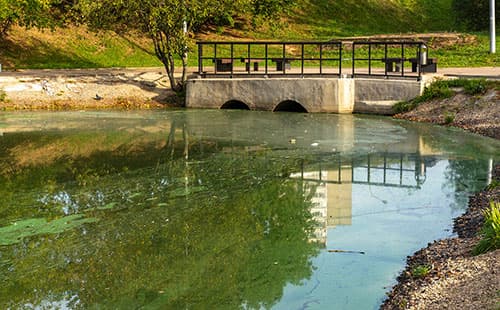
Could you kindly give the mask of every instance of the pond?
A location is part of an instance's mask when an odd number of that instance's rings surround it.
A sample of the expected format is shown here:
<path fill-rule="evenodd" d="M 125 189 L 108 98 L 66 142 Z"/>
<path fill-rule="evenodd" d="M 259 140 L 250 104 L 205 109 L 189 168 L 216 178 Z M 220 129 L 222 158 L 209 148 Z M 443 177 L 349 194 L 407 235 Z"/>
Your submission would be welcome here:
<path fill-rule="evenodd" d="M 451 129 L 366 116 L 235 111 L 173 111 L 95 112 L 44 112 L 4 113 L 0 115 L 0 308 L 5 309 L 59 308 L 112 309 L 377 309 L 404 267 L 406 257 L 433 240 L 452 236 L 452 219 L 465 211 L 469 195 L 488 185 L 492 162 L 500 160 L 500 142 Z"/>

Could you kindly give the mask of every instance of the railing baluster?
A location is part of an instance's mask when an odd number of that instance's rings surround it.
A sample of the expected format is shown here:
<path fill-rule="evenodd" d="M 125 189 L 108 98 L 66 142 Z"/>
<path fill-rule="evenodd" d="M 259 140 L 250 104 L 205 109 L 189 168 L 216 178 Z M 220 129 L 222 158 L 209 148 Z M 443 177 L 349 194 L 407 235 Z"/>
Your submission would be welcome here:
<path fill-rule="evenodd" d="M 295 72 L 287 69 L 292 61 L 300 61 L 300 73 L 302 77 L 318 75 L 318 70 L 306 70 L 306 66 L 313 66 L 317 68 L 319 60 L 319 76 L 335 76 L 342 77 L 343 70 L 344 44 L 340 42 L 298 42 L 294 41 L 284 42 L 265 41 L 261 42 L 219 42 L 197 42 L 198 52 L 198 74 L 204 78 L 213 75 L 228 76 L 232 77 L 246 75 L 268 76 L 269 73 L 277 73 L 283 75 L 299 75 L 296 68 Z M 357 41 L 352 43 L 352 77 L 367 75 L 372 76 L 385 76 L 385 78 L 414 78 L 421 80 L 423 66 L 421 56 L 423 49 L 424 43 L 404 41 L 397 42 L 383 41 Z M 374 60 L 380 60 L 385 64 L 383 72 L 374 69 Z M 214 64 L 214 71 L 206 72 L 204 60 L 212 60 Z M 295 53 L 288 55 L 286 49 L 290 46 L 295 48 L 300 46 L 300 57 Z M 265 56 L 251 54 L 256 45 L 259 51 L 263 45 L 265 49 Z M 411 62 L 413 74 L 407 73 L 405 61 Z M 238 69 L 239 58 L 245 63 L 245 72 Z M 269 71 L 269 61 L 276 62 L 276 71 Z M 359 56 L 359 49 L 368 48 L 368 55 Z M 407 58 L 410 53 L 408 47 L 413 54 L 416 50 L 417 58 Z M 335 64 L 328 68 L 329 61 L 338 63 L 336 72 L 334 68 Z M 265 62 L 265 70 L 259 70 L 258 64 Z M 377 56 L 377 51 L 383 46 L 383 56 Z M 398 57 L 393 50 L 398 48 L 402 49 Z M 277 52 L 282 54 L 276 58 L 269 58 Z M 213 45 L 213 51 L 206 52 L 205 48 L 209 48 Z M 228 46 L 231 52 L 229 58 L 227 51 Z M 390 72 L 399 70 L 398 75 Z M 309 60 L 317 63 L 306 64 Z M 310 52 L 308 47 L 313 47 Z M 398 65 L 395 70 L 393 65 Z M 366 71 L 366 60 L 368 69 Z M 333 49 L 337 49 L 336 54 Z M 359 62 L 363 62 L 360 67 Z M 327 53 L 332 49 L 331 53 Z"/>

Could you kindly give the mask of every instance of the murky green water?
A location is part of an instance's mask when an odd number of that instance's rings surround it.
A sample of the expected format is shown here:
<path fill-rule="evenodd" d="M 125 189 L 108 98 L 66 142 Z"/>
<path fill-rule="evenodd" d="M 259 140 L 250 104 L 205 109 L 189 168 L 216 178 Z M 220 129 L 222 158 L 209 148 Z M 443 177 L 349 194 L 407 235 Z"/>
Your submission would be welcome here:
<path fill-rule="evenodd" d="M 406 256 L 435 239 L 452 235 L 452 220 L 466 209 L 467 195 L 487 185 L 490 162 L 500 159 L 500 144 L 496 141 L 454 130 L 371 117 L 229 111 L 0 113 L 0 308 L 23 309 L 40 308 L 145 309 L 373 309 L 378 307 L 404 265 Z"/>

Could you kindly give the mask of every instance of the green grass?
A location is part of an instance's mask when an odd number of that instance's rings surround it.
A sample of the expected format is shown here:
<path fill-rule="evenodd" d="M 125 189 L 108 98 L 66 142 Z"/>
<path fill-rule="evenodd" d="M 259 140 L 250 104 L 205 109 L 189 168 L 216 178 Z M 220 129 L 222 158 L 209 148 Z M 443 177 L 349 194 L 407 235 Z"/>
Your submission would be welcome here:
<path fill-rule="evenodd" d="M 393 111 L 396 113 L 403 113 L 414 109 L 421 103 L 435 99 L 442 99 L 449 98 L 454 95 L 455 91 L 450 88 L 463 88 L 465 93 L 469 95 L 475 96 L 484 94 L 488 88 L 496 88 L 500 83 L 496 81 L 488 81 L 484 79 L 455 79 L 453 80 L 437 80 L 425 88 L 422 95 L 412 100 L 399 102 L 393 106 Z M 445 117 L 445 123 L 449 124 L 453 122 L 455 118 L 455 114 L 447 114 Z"/>
<path fill-rule="evenodd" d="M 482 254 L 490 251 L 495 250 L 500 248 L 500 203 L 496 202 L 491 202 L 489 208 L 485 210 L 484 214 L 485 218 L 485 221 L 483 226 L 481 232 L 482 239 L 474 249 L 473 254 L 476 255 Z"/>
<path fill-rule="evenodd" d="M 297 0 L 297 5 L 283 16 L 263 22 L 253 22 L 247 17 L 239 17 L 234 28 L 217 27 L 205 34 L 203 39 L 232 40 L 240 39 L 251 40 L 257 39 L 274 40 L 308 40 L 319 41 L 332 40 L 355 36 L 364 36 L 376 34 L 401 34 L 452 31 L 457 30 L 454 25 L 455 19 L 451 9 L 452 0 L 377 0 L 369 1 L 347 0 Z M 81 27 L 73 26 L 53 31 L 27 30 L 15 27 L 8 37 L 0 39 L 0 61 L 6 70 L 26 68 L 48 69 L 57 68 L 137 67 L 163 66 L 154 54 L 151 41 L 134 34 L 125 36 L 110 32 L 92 33 Z M 453 44 L 429 50 L 429 57 L 438 58 L 438 67 L 456 67 L 497 66 L 500 62 L 500 53 L 489 54 L 489 38 L 487 33 L 475 33 L 477 40 L 462 44 Z M 189 66 L 197 67 L 197 49 L 193 48 L 189 56 Z M 219 52 L 228 54 L 228 47 L 219 49 Z M 279 54 L 279 48 L 275 48 L 270 51 Z M 497 36 L 497 46 L 500 42 Z"/>
<path fill-rule="evenodd" d="M 417 265 L 419 266 L 415 266 L 411 271 L 411 275 L 415 278 L 423 278 L 429 274 L 432 269 L 432 267 L 428 265 Z"/>

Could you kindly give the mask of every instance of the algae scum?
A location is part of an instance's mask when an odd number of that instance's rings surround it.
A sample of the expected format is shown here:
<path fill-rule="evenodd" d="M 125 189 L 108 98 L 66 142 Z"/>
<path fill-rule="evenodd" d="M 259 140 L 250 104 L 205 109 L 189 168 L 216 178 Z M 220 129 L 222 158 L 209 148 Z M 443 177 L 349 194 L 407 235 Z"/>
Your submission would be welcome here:
<path fill-rule="evenodd" d="M 152 111 L 134 112 L 3 113 L 0 118 L 0 307 L 5 308 L 83 308 L 122 309 L 149 308 L 172 309 L 185 308 L 362 309 L 378 307 L 404 265 L 406 256 L 435 239 L 450 236 L 452 219 L 464 211 L 469 194 L 487 185 L 491 163 L 500 158 L 498 142 L 459 131 L 374 117 L 229 111 Z"/>

